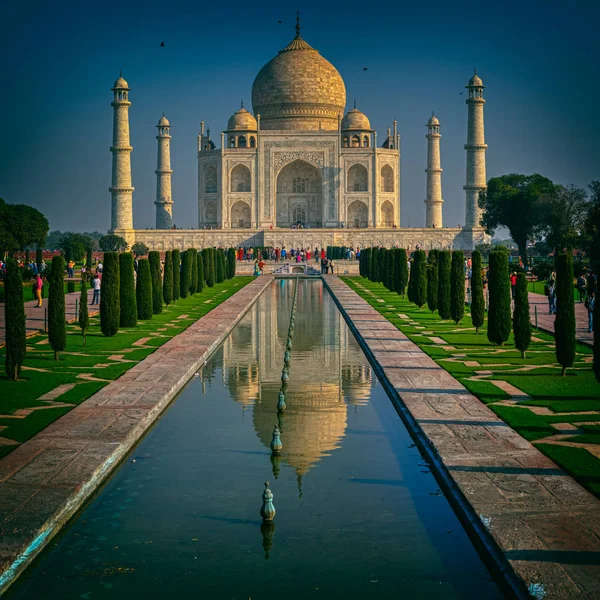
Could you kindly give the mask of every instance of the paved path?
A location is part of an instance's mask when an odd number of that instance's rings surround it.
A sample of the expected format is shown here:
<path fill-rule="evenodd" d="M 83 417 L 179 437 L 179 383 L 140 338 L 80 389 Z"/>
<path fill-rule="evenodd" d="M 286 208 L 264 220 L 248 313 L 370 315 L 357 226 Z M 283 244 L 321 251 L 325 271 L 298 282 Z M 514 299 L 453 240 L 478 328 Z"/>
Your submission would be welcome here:
<path fill-rule="evenodd" d="M 550 333 L 554 334 L 554 325 L 555 315 L 548 314 L 548 301 L 546 296 L 539 294 L 529 292 L 529 298 L 531 321 L 534 326 L 536 322 L 535 317 L 535 310 L 537 307 L 537 323 L 539 328 Z M 576 326 L 576 336 L 578 341 L 589 345 L 593 345 L 593 333 L 588 332 L 588 313 L 583 303 L 575 302 Z"/>
<path fill-rule="evenodd" d="M 535 597 L 550 599 L 584 599 L 600 598 L 600 502 L 527 441 L 522 438 L 357 294 L 338 278 L 331 276 L 324 280 L 345 313 L 361 344 L 370 355 L 400 413 L 457 511 L 468 520 L 468 529 L 481 540 L 493 561 L 513 579 L 513 589 L 522 591 L 529 589 Z"/>
<path fill-rule="evenodd" d="M 257 278 L 110 384 L 0 460 L 0 594 L 68 520 L 107 477 L 232 329 L 272 280 L 268 275 Z"/>
<path fill-rule="evenodd" d="M 32 334 L 44 330 L 44 316 L 48 303 L 48 298 L 43 298 L 43 307 L 37 307 L 37 301 L 25 301 L 26 325 L 26 330 L 27 334 Z M 77 310 L 80 294 L 79 290 L 76 292 L 65 295 L 65 310 L 67 322 L 68 321 L 78 318 Z M 4 303 L 0 303 L 0 345 L 3 345 L 5 341 L 5 307 Z M 97 313 L 99 309 L 95 306 L 89 306 L 89 314 L 92 315 Z M 88 306 L 92 299 L 93 293 L 93 289 L 88 290 Z M 45 291 L 47 294 L 47 284 Z"/>

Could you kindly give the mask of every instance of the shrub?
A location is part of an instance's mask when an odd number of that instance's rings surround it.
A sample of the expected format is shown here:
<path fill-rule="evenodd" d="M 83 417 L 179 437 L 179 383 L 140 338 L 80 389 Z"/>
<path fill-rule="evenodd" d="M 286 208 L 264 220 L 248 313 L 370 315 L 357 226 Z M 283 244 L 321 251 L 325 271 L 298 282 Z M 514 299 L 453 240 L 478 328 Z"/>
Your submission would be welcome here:
<path fill-rule="evenodd" d="M 160 259 L 160 253 L 157 251 L 152 251 L 148 253 L 148 257 L 152 281 L 152 290 L 153 314 L 161 314 L 163 309 L 162 286 L 161 266 Z"/>
<path fill-rule="evenodd" d="M 171 251 L 166 251 L 165 254 L 164 273 L 163 282 L 163 298 L 164 302 L 167 306 L 170 305 L 173 300 L 173 265 Z"/>
<path fill-rule="evenodd" d="M 92 268 L 93 262 L 93 250 L 91 246 L 88 246 L 86 253 L 86 265 L 88 272 Z"/>
<path fill-rule="evenodd" d="M 140 259 L 138 263 L 138 270 L 136 290 L 136 294 L 138 314 L 138 319 L 143 320 L 151 319 L 153 315 L 152 277 L 149 259 Z"/>
<path fill-rule="evenodd" d="M 88 304 L 87 305 L 88 296 L 87 292 L 88 286 L 87 287 L 88 275 L 81 277 L 80 299 L 79 306 L 78 322 L 83 338 L 84 348 L 86 345 L 86 332 L 89 327 L 89 323 Z"/>
<path fill-rule="evenodd" d="M 501 250 L 495 250 L 490 252 L 489 259 L 489 306 L 487 335 L 488 339 L 492 344 L 501 345 L 508 340 L 511 329 L 511 308 L 510 304 L 511 296 L 509 272 L 508 256 L 506 252 Z"/>
<path fill-rule="evenodd" d="M 190 293 L 193 295 L 197 293 L 198 289 L 198 264 L 197 255 L 198 251 L 194 248 L 192 248 L 187 251 L 190 253 L 191 270 Z"/>
<path fill-rule="evenodd" d="M 225 276 L 224 271 L 224 267 L 223 252 L 221 248 L 215 250 L 215 279 L 216 283 L 223 283 Z"/>
<path fill-rule="evenodd" d="M 74 293 L 75 291 L 75 282 L 73 281 L 68 281 L 67 284 L 67 293 Z"/>
<path fill-rule="evenodd" d="M 526 358 L 526 350 L 528 349 L 531 339 L 531 333 L 530 312 L 528 299 L 527 280 L 525 273 L 518 273 L 515 289 L 513 320 L 513 328 L 515 344 L 516 348 L 521 352 L 521 358 Z"/>
<path fill-rule="evenodd" d="M 181 298 L 186 298 L 189 292 L 191 276 L 191 269 L 190 256 L 189 251 L 184 251 L 181 255 L 181 267 L 180 286 L 180 290 L 179 294 Z"/>
<path fill-rule="evenodd" d="M 479 333 L 479 329 L 483 326 L 485 315 L 485 305 L 483 285 L 482 270 L 481 261 L 482 263 L 482 254 L 477 250 L 473 252 L 472 259 L 471 292 L 471 316 L 473 325 L 476 329 L 476 333 Z"/>
<path fill-rule="evenodd" d="M 201 252 L 198 252 L 196 256 L 198 276 L 198 293 L 200 293 L 204 290 L 205 286 L 204 262 L 203 257 Z"/>
<path fill-rule="evenodd" d="M 64 351 L 66 347 L 66 340 L 67 336 L 66 331 L 65 303 L 64 284 L 64 259 L 60 256 L 55 256 L 52 261 L 52 265 L 49 280 L 48 311 L 48 334 L 49 342 L 54 351 L 55 360 L 59 359 L 59 352 Z"/>
<path fill-rule="evenodd" d="M 394 291 L 395 287 L 394 268 L 394 261 L 395 249 L 386 250 L 385 257 L 385 282 L 386 288 L 390 291 Z"/>
<path fill-rule="evenodd" d="M 566 369 L 572 366 L 575 358 L 576 344 L 576 329 L 573 278 L 573 266 L 571 252 L 558 254 L 556 261 L 556 307 L 555 330 L 556 356 L 562 367 L 562 375 L 566 375 Z"/>
<path fill-rule="evenodd" d="M 207 279 L 207 283 L 208 287 L 213 287 L 215 283 L 215 250 L 212 248 L 207 249 L 208 261 L 208 270 L 209 268 Z"/>
<path fill-rule="evenodd" d="M 204 248 L 202 251 L 203 264 L 203 268 L 205 280 L 206 285 L 208 285 L 208 280 L 210 269 L 210 248 Z"/>
<path fill-rule="evenodd" d="M 227 253 L 228 271 L 228 278 L 231 279 L 235 277 L 236 269 L 236 253 L 235 248 L 229 248 Z"/>
<path fill-rule="evenodd" d="M 379 271 L 380 249 L 376 247 L 371 248 L 372 252 L 371 266 L 369 278 L 371 282 L 377 282 L 380 280 L 378 279 Z"/>
<path fill-rule="evenodd" d="M 593 368 L 596 379 L 600 384 L 600 303 L 596 294 L 596 297 L 593 315 Z"/>
<path fill-rule="evenodd" d="M 100 324 L 103 335 L 111 337 L 119 331 L 120 317 L 120 285 L 119 262 L 118 253 L 114 252 L 106 252 L 104 256 L 100 298 Z"/>
<path fill-rule="evenodd" d="M 437 310 L 438 292 L 438 249 L 431 249 L 427 258 L 427 304 L 432 313 Z"/>
<path fill-rule="evenodd" d="M 120 309 L 120 327 L 135 327 L 137 323 L 137 310 L 133 261 L 133 257 L 131 253 L 127 252 L 118 255 L 119 261 L 119 273 L 120 283 L 119 287 Z"/>
<path fill-rule="evenodd" d="M 450 251 L 444 250 L 438 252 L 438 313 L 442 320 L 447 320 L 451 318 L 451 255 Z"/>
<path fill-rule="evenodd" d="M 408 282 L 409 273 L 408 272 L 408 259 L 407 254 L 405 249 L 398 249 L 397 253 L 398 269 L 399 274 L 398 279 L 396 286 L 396 292 L 400 295 L 404 296 Z"/>
<path fill-rule="evenodd" d="M 415 251 L 415 257 L 413 266 L 414 276 L 414 289 L 413 287 L 414 303 L 421 308 L 427 301 L 427 284 L 426 261 L 426 253 L 422 250 Z"/>
<path fill-rule="evenodd" d="M 178 249 L 174 249 L 171 254 L 172 258 L 173 268 L 173 301 L 176 302 L 180 295 L 180 288 L 181 266 L 180 252 Z"/>
<path fill-rule="evenodd" d="M 41 248 L 37 248 L 36 251 L 36 263 L 39 274 L 41 271 L 41 265 L 43 258 L 43 252 Z"/>
<path fill-rule="evenodd" d="M 455 251 L 452 253 L 451 272 L 451 317 L 458 325 L 464 316 L 465 298 L 464 256 L 463 251 Z"/>
<path fill-rule="evenodd" d="M 9 260 L 6 266 L 6 273 L 4 281 L 5 300 L 5 333 L 6 339 L 5 362 L 6 375 L 10 379 L 16 381 L 19 377 L 21 367 L 26 355 L 26 322 L 23 297 L 23 288 L 20 268 L 14 260 Z"/>

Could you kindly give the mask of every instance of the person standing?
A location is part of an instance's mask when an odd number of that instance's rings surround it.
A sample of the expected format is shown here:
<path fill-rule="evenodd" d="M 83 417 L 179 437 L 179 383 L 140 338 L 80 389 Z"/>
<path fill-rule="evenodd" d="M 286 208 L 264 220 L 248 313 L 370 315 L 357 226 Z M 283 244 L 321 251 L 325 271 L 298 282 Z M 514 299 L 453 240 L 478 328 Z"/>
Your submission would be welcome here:
<path fill-rule="evenodd" d="M 555 283 L 553 279 L 551 279 L 548 285 L 548 294 L 549 310 L 549 314 L 556 314 L 556 306 L 555 299 L 556 301 Z"/>
<path fill-rule="evenodd" d="M 511 296 L 514 301 L 517 279 L 517 273 L 513 271 L 510 277 L 511 289 Z"/>
<path fill-rule="evenodd" d="M 34 289 L 36 298 L 38 302 L 37 307 L 41 307 L 42 305 L 42 294 L 43 282 L 39 273 L 38 273 L 36 277 L 36 279 L 34 283 Z"/>
<path fill-rule="evenodd" d="M 331 274 L 334 274 L 334 262 L 331 258 L 328 262 L 329 262 L 329 267 L 331 271 Z"/>
<path fill-rule="evenodd" d="M 586 280 L 582 273 L 578 278 L 577 281 L 577 288 L 579 295 L 579 303 L 583 303 L 585 295 L 586 289 Z"/>
<path fill-rule="evenodd" d="M 93 297 L 90 305 L 99 304 L 99 298 L 101 285 L 101 281 L 99 275 L 95 274 L 92 280 Z"/>
<path fill-rule="evenodd" d="M 75 263 L 72 259 L 68 262 L 67 266 L 68 276 L 69 278 L 73 278 L 74 276 L 74 269 Z"/>
<path fill-rule="evenodd" d="M 591 291 L 588 295 L 585 301 L 585 307 L 588 312 L 588 332 L 591 333 L 593 332 L 593 316 L 595 305 L 595 292 Z"/>

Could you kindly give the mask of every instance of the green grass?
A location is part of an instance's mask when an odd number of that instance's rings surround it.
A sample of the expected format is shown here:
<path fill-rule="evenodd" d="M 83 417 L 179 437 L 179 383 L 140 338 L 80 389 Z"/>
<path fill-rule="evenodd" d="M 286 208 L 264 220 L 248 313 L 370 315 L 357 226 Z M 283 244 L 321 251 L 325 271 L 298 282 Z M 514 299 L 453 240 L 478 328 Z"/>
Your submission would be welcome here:
<path fill-rule="evenodd" d="M 577 344 L 575 363 L 564 378 L 560 376 L 560 367 L 556 361 L 553 335 L 544 332 L 534 331 L 535 338 L 541 341 L 532 342 L 524 360 L 514 346 L 512 337 L 501 347 L 490 344 L 486 334 L 486 324 L 476 335 L 467 306 L 464 320 L 458 325 L 450 321 L 443 321 L 425 307 L 420 308 L 382 286 L 359 277 L 341 277 L 345 282 L 438 363 L 523 437 L 533 442 L 559 433 L 551 424 L 556 423 L 571 423 L 578 427 L 579 422 L 600 421 L 600 415 L 566 414 L 600 410 L 600 386 L 595 379 L 588 361 L 592 348 Z M 600 460 L 582 448 L 575 448 L 585 454 L 585 474 L 574 462 L 583 456 L 567 447 L 537 443 L 538 447 L 594 493 L 599 494 L 600 484 L 592 486 L 590 476 L 600 477 Z M 504 380 L 532 397 L 519 402 L 519 406 L 498 404 L 510 396 L 488 380 Z M 568 440 L 582 443 L 600 443 L 600 431 L 590 426 L 580 426 L 585 432 Z M 539 415 L 524 406 L 548 408 L 551 414 Z M 543 282 L 537 282 L 535 291 L 543 294 Z M 465 366 L 464 361 L 476 361 L 479 366 Z M 444 344 L 436 344 L 430 337 L 442 338 Z M 480 376 L 476 371 L 491 371 L 492 375 Z M 546 451 L 547 447 L 552 449 L 552 455 Z M 399 314 L 406 315 L 408 319 L 400 318 Z M 445 345 L 454 349 L 443 349 Z"/>
<path fill-rule="evenodd" d="M 27 354 L 20 380 L 16 382 L 7 380 L 3 372 L 0 378 L 0 418 L 1 436 L 22 443 L 43 429 L 73 407 L 60 407 L 35 410 L 21 419 L 2 417 L 2 415 L 13 415 L 18 409 L 28 409 L 50 405 L 39 398 L 62 384 L 77 384 L 73 388 L 56 398 L 55 402 L 78 405 L 152 353 L 156 349 L 213 309 L 251 281 L 253 277 L 237 277 L 204 290 L 201 294 L 183 299 L 165 308 L 162 313 L 147 321 L 138 321 L 137 327 L 121 329 L 114 337 L 105 337 L 101 334 L 98 317 L 91 318 L 85 346 L 79 327 L 75 324 L 68 325 L 67 348 L 60 355 L 60 360 L 56 362 L 50 344 L 44 343 L 48 337 L 42 333 L 27 339 Z M 0 446 L 0 457 L 4 456 L 17 446 Z M 82 374 L 89 374 L 104 381 L 88 381 L 78 378 Z M 132 343 L 147 337 L 144 345 L 149 347 L 134 347 Z M 0 347 L 0 363 L 4 364 L 5 350 Z M 120 362 L 117 356 L 132 362 Z M 184 313 L 190 317 L 180 319 Z"/>

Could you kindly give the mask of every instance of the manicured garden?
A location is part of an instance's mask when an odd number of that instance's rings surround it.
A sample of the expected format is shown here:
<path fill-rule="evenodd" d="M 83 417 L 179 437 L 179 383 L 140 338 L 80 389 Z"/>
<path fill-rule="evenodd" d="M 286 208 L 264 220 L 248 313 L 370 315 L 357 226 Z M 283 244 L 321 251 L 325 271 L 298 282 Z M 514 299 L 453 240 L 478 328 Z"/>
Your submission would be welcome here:
<path fill-rule="evenodd" d="M 600 495 L 600 384 L 596 381 L 592 368 L 592 349 L 580 344 L 576 344 L 574 364 L 561 376 L 561 366 L 557 361 L 553 335 L 534 330 L 525 358 L 521 358 L 521 352 L 515 348 L 513 333 L 503 345 L 492 345 L 487 338 L 487 318 L 477 335 L 473 324 L 469 307 L 465 307 L 465 315 L 458 325 L 452 320 L 443 320 L 425 304 L 420 308 L 406 298 L 364 277 L 342 277 L 345 282 L 437 362 L 521 435 L 530 441 L 595 494 Z"/>

